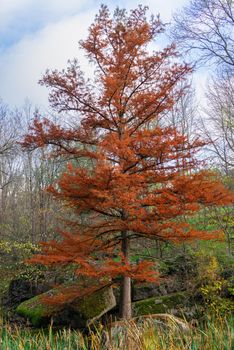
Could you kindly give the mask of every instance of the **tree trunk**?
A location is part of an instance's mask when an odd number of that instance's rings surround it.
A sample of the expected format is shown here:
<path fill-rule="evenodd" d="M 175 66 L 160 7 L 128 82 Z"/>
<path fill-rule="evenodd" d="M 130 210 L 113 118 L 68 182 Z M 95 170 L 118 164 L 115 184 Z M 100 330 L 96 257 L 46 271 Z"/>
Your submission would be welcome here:
<path fill-rule="evenodd" d="M 120 310 L 120 314 L 122 318 L 127 319 L 131 319 L 132 315 L 131 300 L 131 278 L 123 275 L 121 289 Z M 122 252 L 127 261 L 129 260 L 129 254 L 130 242 L 126 232 L 122 232 Z"/>

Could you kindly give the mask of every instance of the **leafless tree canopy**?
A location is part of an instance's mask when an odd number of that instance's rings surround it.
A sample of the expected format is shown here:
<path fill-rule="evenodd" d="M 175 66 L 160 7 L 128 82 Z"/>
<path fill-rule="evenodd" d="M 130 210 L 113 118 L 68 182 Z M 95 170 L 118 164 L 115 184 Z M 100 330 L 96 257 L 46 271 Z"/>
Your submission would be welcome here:
<path fill-rule="evenodd" d="M 43 157 L 43 151 L 31 152 L 23 152 L 21 147 L 18 142 L 27 131 L 30 121 L 33 117 L 34 113 L 34 108 L 28 103 L 22 110 L 12 111 L 0 100 L 0 240 L 7 239 L 21 241 L 28 241 L 35 243 L 52 235 L 55 222 L 55 212 L 57 208 L 51 198 L 45 190 L 50 183 L 58 175 L 58 163 L 52 160 L 46 161 Z"/>
<path fill-rule="evenodd" d="M 221 65 L 227 69 L 234 69 L 234 0 L 191 0 L 188 6 L 185 7 L 174 15 L 174 24 L 171 31 L 171 35 L 177 44 L 187 53 L 193 54 L 193 59 L 203 63 L 210 63 L 212 62 L 219 66 Z"/>
<path fill-rule="evenodd" d="M 196 92 L 192 82 L 186 80 L 181 83 L 181 88 L 184 88 L 184 94 L 178 99 L 173 108 L 169 113 L 165 116 L 164 121 L 168 125 L 172 125 L 178 129 L 182 135 L 184 135 L 190 139 L 194 137 L 197 133 L 198 111 L 198 107 L 196 99 Z"/>
<path fill-rule="evenodd" d="M 208 87 L 206 95 L 207 99 L 207 106 L 205 110 L 207 118 L 203 129 L 211 142 L 213 147 L 212 149 L 216 159 L 218 159 L 218 162 L 222 167 L 226 174 L 229 175 L 234 166 L 234 77 L 231 73 L 224 72 L 219 74 L 218 78 L 214 76 Z"/>

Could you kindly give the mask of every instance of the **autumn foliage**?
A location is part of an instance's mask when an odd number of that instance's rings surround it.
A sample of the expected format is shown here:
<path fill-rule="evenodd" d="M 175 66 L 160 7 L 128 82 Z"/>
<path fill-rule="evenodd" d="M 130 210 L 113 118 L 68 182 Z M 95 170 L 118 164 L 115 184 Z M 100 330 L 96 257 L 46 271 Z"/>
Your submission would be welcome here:
<path fill-rule="evenodd" d="M 70 113 L 77 118 L 76 126 L 66 127 L 63 122 L 56 124 L 46 119 L 36 119 L 24 141 L 22 146 L 32 149 L 49 146 L 54 156 L 67 158 L 67 169 L 58 180 L 50 186 L 49 191 L 77 214 L 77 221 L 67 222 L 68 230 L 61 233 L 61 240 L 43 243 L 44 254 L 33 257 L 34 262 L 50 265 L 55 264 L 76 264 L 78 275 L 93 277 L 100 281 L 107 280 L 122 276 L 122 315 L 130 318 L 130 278 L 154 282 L 158 278 L 153 262 L 145 261 L 133 264 L 130 257 L 131 247 L 130 243 L 140 238 L 153 239 L 178 243 L 199 239 L 209 239 L 217 237 L 217 233 L 199 231 L 189 226 L 186 218 L 200 210 L 204 206 L 229 204 L 232 198 L 213 174 L 201 170 L 201 163 L 196 154 L 205 143 L 197 138 L 192 141 L 182 135 L 173 127 L 164 127 L 161 120 L 183 93 L 180 82 L 189 74 L 190 68 L 185 64 L 176 63 L 178 55 L 173 44 L 161 51 L 150 50 L 148 46 L 165 28 L 157 16 L 147 20 L 147 9 L 140 6 L 128 14 L 123 10 L 117 9 L 112 18 L 106 6 L 102 6 L 89 30 L 88 38 L 80 43 L 95 71 L 93 80 L 86 79 L 76 60 L 69 63 L 68 69 L 61 71 L 47 71 L 40 83 L 50 89 L 49 100 L 55 111 Z M 76 163 L 76 159 L 86 159 L 86 164 L 78 167 Z M 81 215 L 86 215 L 86 220 L 80 220 Z"/>

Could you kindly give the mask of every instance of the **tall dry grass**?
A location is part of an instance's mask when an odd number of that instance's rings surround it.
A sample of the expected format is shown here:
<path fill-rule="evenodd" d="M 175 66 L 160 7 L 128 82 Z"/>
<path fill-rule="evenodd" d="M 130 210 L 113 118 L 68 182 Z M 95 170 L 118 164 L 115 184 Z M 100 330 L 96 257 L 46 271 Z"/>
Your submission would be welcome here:
<path fill-rule="evenodd" d="M 0 335 L 0 350 L 105 350 L 164 350 L 230 350 L 234 349 L 233 336 L 233 320 L 231 317 L 227 318 L 217 317 L 214 319 L 207 317 L 206 321 L 199 327 L 193 327 L 186 332 L 173 323 L 165 325 L 159 323 L 157 324 L 152 320 L 146 320 L 139 324 L 132 322 L 125 322 L 118 326 L 113 327 L 111 332 L 106 330 L 100 325 L 94 330 L 90 331 L 89 335 L 85 335 L 78 331 L 68 329 L 56 330 L 51 327 L 47 330 L 37 330 L 23 329 L 6 325 L 1 328 Z"/>

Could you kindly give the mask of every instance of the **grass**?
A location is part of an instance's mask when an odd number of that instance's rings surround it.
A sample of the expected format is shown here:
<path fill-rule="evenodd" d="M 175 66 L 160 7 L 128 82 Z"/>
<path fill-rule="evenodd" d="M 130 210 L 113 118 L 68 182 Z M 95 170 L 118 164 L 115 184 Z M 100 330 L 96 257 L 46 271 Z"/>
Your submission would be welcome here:
<path fill-rule="evenodd" d="M 73 331 L 66 329 L 55 331 L 50 326 L 49 330 L 41 330 L 37 331 L 27 330 L 23 330 L 19 328 L 13 328 L 8 325 L 2 328 L 0 338 L 0 349 L 3 350 L 71 350 L 75 349 L 84 350 L 88 350 L 88 340 L 79 332 Z"/>
<path fill-rule="evenodd" d="M 25 330 L 7 325 L 3 326 L 0 332 L 0 349 L 3 350 L 97 350 L 107 349 L 114 350 L 178 350 L 229 350 L 233 349 L 233 340 L 232 319 L 218 317 L 215 319 L 209 318 L 201 325 L 186 333 L 174 325 L 167 326 L 157 325 L 151 320 L 145 321 L 138 325 L 133 322 L 124 322 L 112 329 L 112 333 L 104 332 L 101 325 L 94 331 L 90 331 L 89 337 L 84 335 L 78 331 L 67 329 L 55 330 L 51 327 L 47 330 L 33 330 L 27 329 Z"/>

